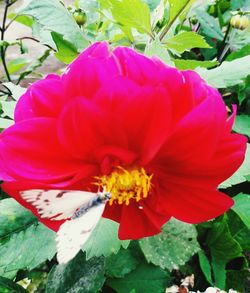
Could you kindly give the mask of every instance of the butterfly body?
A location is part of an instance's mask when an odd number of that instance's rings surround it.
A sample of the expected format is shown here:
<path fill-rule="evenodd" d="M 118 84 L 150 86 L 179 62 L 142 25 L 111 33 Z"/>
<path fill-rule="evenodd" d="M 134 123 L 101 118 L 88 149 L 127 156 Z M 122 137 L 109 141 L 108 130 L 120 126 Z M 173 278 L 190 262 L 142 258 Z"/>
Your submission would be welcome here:
<path fill-rule="evenodd" d="M 48 218 L 51 220 L 66 220 L 60 227 L 57 233 L 56 239 L 57 245 L 57 258 L 59 263 L 65 263 L 72 259 L 78 252 L 89 237 L 99 220 L 105 207 L 105 203 L 110 199 L 110 194 L 106 192 L 100 192 L 96 193 L 80 191 L 58 190 L 49 190 L 35 189 L 33 190 L 27 190 L 20 192 L 21 197 L 36 207 L 39 213 L 42 218 Z"/>

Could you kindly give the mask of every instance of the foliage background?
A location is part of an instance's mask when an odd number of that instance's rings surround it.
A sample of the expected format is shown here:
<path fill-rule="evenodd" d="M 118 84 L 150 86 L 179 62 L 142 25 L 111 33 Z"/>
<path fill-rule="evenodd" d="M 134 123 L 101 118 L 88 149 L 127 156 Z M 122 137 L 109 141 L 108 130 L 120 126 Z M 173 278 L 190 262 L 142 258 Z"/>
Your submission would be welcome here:
<path fill-rule="evenodd" d="M 13 113 L 16 102 L 29 83 L 42 77 L 44 70 L 43 64 L 49 61 L 56 65 L 53 70 L 59 73 L 92 41 L 108 40 L 112 47 L 120 45 L 132 47 L 150 56 L 155 55 L 171 66 L 175 66 L 180 69 L 194 69 L 210 84 L 219 89 L 230 111 L 231 104 L 237 104 L 238 108 L 234 131 L 250 137 L 250 25 L 243 30 L 230 26 L 230 19 L 237 14 L 242 18 L 249 18 L 250 5 L 248 0 L 222 0 L 212 1 L 178 0 L 81 0 L 61 2 L 57 0 L 31 0 L 27 1 L 1 0 L 1 35 L 0 48 L 1 52 L 0 127 L 4 129 L 13 123 Z M 237 172 L 219 187 L 235 199 L 235 205 L 228 213 L 212 221 L 197 225 L 191 225 L 172 220 L 165 225 L 162 233 L 156 236 L 135 241 L 120 241 L 117 237 L 117 224 L 103 218 L 80 253 L 67 265 L 56 265 L 55 233 L 38 222 L 34 216 L 2 192 L 0 198 L 0 292 L 53 292 L 160 293 L 173 284 L 180 285 L 183 278 L 194 273 L 195 279 L 194 290 L 204 290 L 209 286 L 216 286 L 226 290 L 233 288 L 242 292 L 250 292 L 249 258 L 250 254 L 250 148 L 248 147 L 245 162 Z M 6 39 L 6 33 L 11 30 L 15 21 L 32 30 L 32 35 L 24 35 L 18 39 L 10 41 Z M 26 45 L 30 42 L 39 42 L 43 47 L 41 55 L 35 58 Z"/>

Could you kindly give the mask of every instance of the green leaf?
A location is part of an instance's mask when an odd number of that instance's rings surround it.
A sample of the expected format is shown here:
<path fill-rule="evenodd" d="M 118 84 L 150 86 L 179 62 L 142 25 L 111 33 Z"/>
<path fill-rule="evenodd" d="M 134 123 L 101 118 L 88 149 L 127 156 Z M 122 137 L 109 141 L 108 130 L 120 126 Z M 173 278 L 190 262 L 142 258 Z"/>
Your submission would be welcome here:
<path fill-rule="evenodd" d="M 151 16 L 151 20 L 152 28 L 154 29 L 156 27 L 157 23 L 162 21 L 164 17 L 165 10 L 166 8 L 167 0 L 160 0 L 160 2 L 158 6 L 156 7 Z"/>
<path fill-rule="evenodd" d="M 85 244 L 81 250 L 86 251 L 86 255 L 87 259 L 89 259 L 95 256 L 108 256 L 112 254 L 116 254 L 121 247 L 127 248 L 129 244 L 129 241 L 123 241 L 119 240 L 118 235 L 118 230 L 119 226 L 116 222 L 103 218 L 101 219 L 92 233 L 86 244 Z"/>
<path fill-rule="evenodd" d="M 235 203 L 232 209 L 241 219 L 248 229 L 250 229 L 250 195 L 241 193 L 239 194 L 233 198 L 235 202 Z"/>
<path fill-rule="evenodd" d="M 207 244 L 210 248 L 211 253 L 215 259 L 220 260 L 220 262 L 226 262 L 235 258 L 242 256 L 242 250 L 238 242 L 233 238 L 228 226 L 227 219 L 227 217 L 224 217 L 222 221 L 218 221 L 213 223 L 213 225 L 212 229 L 208 232 L 207 239 Z"/>
<path fill-rule="evenodd" d="M 140 264 L 135 270 L 128 274 L 124 278 L 116 279 L 107 279 L 107 285 L 114 289 L 119 293 L 126 293 L 130 292 L 134 289 L 138 293 L 164 293 L 166 288 L 169 276 L 166 272 L 159 268 L 152 265 L 146 264 Z"/>
<path fill-rule="evenodd" d="M 228 61 L 223 62 L 220 66 L 214 69 L 208 70 L 201 68 L 196 69 L 196 70 L 201 76 L 204 80 L 212 86 L 218 88 L 224 88 L 235 85 L 241 83 L 243 79 L 247 77 L 250 73 L 250 55 L 228 62 Z"/>
<path fill-rule="evenodd" d="M 55 55 L 58 59 L 58 60 L 67 64 L 71 63 L 79 54 L 78 53 L 76 47 L 66 40 L 64 40 L 63 36 L 55 32 L 52 32 L 51 34 L 53 39 L 55 43 L 57 48 L 57 53 L 56 51 Z"/>
<path fill-rule="evenodd" d="M 17 22 L 22 24 L 26 26 L 31 28 L 33 24 L 33 21 L 31 17 L 24 15 L 19 15 L 16 13 L 10 13 L 9 15 L 8 13 L 8 18 L 12 20 L 13 19 Z"/>
<path fill-rule="evenodd" d="M 181 0 L 175 1 L 177 0 L 168 0 L 170 8 L 169 18 L 167 26 L 170 26 L 178 16 L 181 16 L 181 14 L 185 13 L 185 12 L 196 0 Z"/>
<path fill-rule="evenodd" d="M 161 59 L 162 61 L 171 66 L 173 66 L 173 63 L 170 58 L 168 51 L 161 43 L 158 38 L 154 38 L 156 39 L 151 42 L 149 42 L 146 46 L 145 51 L 144 53 L 148 56 L 155 56 Z"/>
<path fill-rule="evenodd" d="M 155 236 L 151 237 L 145 238 L 139 241 L 142 250 L 148 262 L 150 262 L 164 269 L 166 268 L 170 271 L 181 265 L 183 265 L 196 253 L 200 250 L 199 244 L 196 239 L 197 235 L 196 229 L 193 225 L 187 224 L 173 219 L 163 226 L 163 231 L 159 234 Z"/>
<path fill-rule="evenodd" d="M 32 0 L 23 8 L 22 8 L 19 14 L 29 15 L 35 18 L 37 22 L 44 27 L 44 30 L 54 31 L 64 36 L 64 38 L 73 44 L 78 50 L 82 50 L 87 47 L 89 43 L 84 37 L 82 32 L 67 9 L 63 6 L 61 2 L 57 0 L 52 1 L 50 0 L 44 0 L 41 2 L 36 0 Z"/>
<path fill-rule="evenodd" d="M 177 52 L 181 54 L 185 51 L 188 51 L 193 48 L 210 48 L 210 47 L 206 42 L 202 36 L 194 32 L 182 32 L 170 38 L 164 40 L 164 44 L 168 47 L 166 48 L 172 49 Z"/>
<path fill-rule="evenodd" d="M 85 293 L 94 293 L 98 292 L 102 287 L 105 280 L 104 273 L 104 258 L 93 258 L 86 262 L 84 255 L 81 251 L 75 258 L 68 263 L 56 266 L 52 269 L 49 275 L 46 293 L 59 293 L 63 292 L 72 293 L 80 292 Z"/>
<path fill-rule="evenodd" d="M 231 209 L 227 214 L 229 218 L 229 222 L 228 220 L 230 230 L 233 237 L 240 245 L 242 247 L 243 251 L 248 251 L 250 247 L 250 230 L 244 223 L 238 215 Z"/>
<path fill-rule="evenodd" d="M 0 292 L 3 293 L 26 293 L 29 292 L 24 289 L 24 288 L 10 280 L 6 278 L 0 276 Z"/>
<path fill-rule="evenodd" d="M 203 33 L 208 36 L 212 38 L 218 39 L 218 40 L 222 41 L 224 37 L 222 32 L 220 28 L 218 20 L 211 16 L 207 13 L 201 10 L 196 10 L 196 16 L 201 25 Z"/>
<path fill-rule="evenodd" d="M 233 130 L 237 132 L 248 136 L 249 138 L 250 136 L 250 116 L 246 115 L 242 114 L 244 115 L 237 115 L 235 121 L 233 128 Z"/>
<path fill-rule="evenodd" d="M 221 261 L 220 259 L 214 258 L 212 256 L 212 266 L 214 274 L 215 284 L 215 286 L 223 290 L 225 290 L 226 282 L 226 265 L 225 261 Z"/>
<path fill-rule="evenodd" d="M 99 4 L 97 0 L 80 0 L 79 3 L 80 8 L 85 12 L 87 16 L 87 20 L 86 24 L 90 24 L 94 23 L 98 21 L 100 17 L 100 15 L 98 12 L 99 8 Z"/>
<path fill-rule="evenodd" d="M 14 118 L 14 110 L 16 105 L 16 101 L 2 101 L 0 102 L 1 104 L 4 117 L 5 116 L 7 116 L 12 119 Z"/>
<path fill-rule="evenodd" d="M 5 84 L 4 82 L 4 86 L 5 86 L 10 90 L 12 98 L 17 101 L 20 98 L 21 94 L 22 96 L 26 90 L 26 88 L 24 88 L 18 85 L 16 85 L 10 82 L 6 82 Z"/>
<path fill-rule="evenodd" d="M 229 61 L 230 61 L 240 58 L 250 55 L 250 44 L 247 45 L 243 47 L 239 50 L 233 52 L 227 56 L 226 60 Z"/>
<path fill-rule="evenodd" d="M 31 62 L 31 59 L 23 58 L 15 58 L 8 62 L 7 67 L 10 74 L 14 74 L 16 72 L 20 70 L 24 67 Z"/>
<path fill-rule="evenodd" d="M 55 233 L 41 224 L 37 224 L 37 218 L 33 214 L 22 207 L 12 199 L 5 199 L 1 201 L 0 210 L 0 268 L 3 272 L 2 275 L 6 276 L 20 269 L 32 269 L 44 261 L 53 257 L 56 251 L 54 237 L 55 239 Z"/>
<path fill-rule="evenodd" d="M 10 126 L 14 124 L 14 121 L 10 119 L 4 118 L 0 118 L 0 129 L 4 129 L 9 127 Z"/>
<path fill-rule="evenodd" d="M 138 261 L 133 255 L 129 249 L 120 249 L 120 250 L 116 255 L 114 254 L 106 258 L 105 266 L 106 272 L 106 274 L 110 277 L 122 278 L 123 277 L 135 269 L 138 263 Z"/>
<path fill-rule="evenodd" d="M 174 62 L 176 67 L 181 70 L 185 70 L 189 69 L 193 70 L 198 67 L 208 68 L 213 67 L 219 64 L 218 61 L 208 61 L 192 60 L 176 59 L 172 59 Z"/>
<path fill-rule="evenodd" d="M 233 185 L 234 185 L 250 180 L 249 175 L 250 177 L 250 168 L 249 170 L 250 162 L 250 144 L 247 144 L 247 148 L 244 161 L 240 168 L 229 178 L 220 185 L 220 188 L 225 188 L 230 187 Z"/>
<path fill-rule="evenodd" d="M 213 285 L 211 269 L 211 267 L 210 263 L 203 250 L 201 250 L 198 252 L 199 262 L 200 266 L 202 271 L 205 276 L 207 281 L 212 285 Z"/>
<path fill-rule="evenodd" d="M 4 275 L 20 269 L 26 269 L 30 270 L 34 268 L 48 259 L 52 259 L 56 252 L 55 241 L 55 233 L 50 230 L 43 225 L 36 223 L 30 226 L 23 226 L 22 230 L 10 232 L 8 236 L 0 241 L 0 266 L 4 271 Z"/>
<path fill-rule="evenodd" d="M 32 73 L 43 64 L 44 61 L 49 57 L 50 53 L 50 49 L 44 51 L 42 55 L 37 59 L 36 59 L 27 67 L 25 71 L 24 71 L 20 74 L 18 82 L 19 82 L 31 73 Z"/>
<path fill-rule="evenodd" d="M 28 210 L 24 208 L 18 203 L 13 199 L 9 198 L 6 199 L 2 200 L 1 199 L 0 210 L 0 239 L 6 237 L 12 233 L 20 231 L 36 222 L 37 222 L 37 218 Z"/>
<path fill-rule="evenodd" d="M 220 221 L 220 219 L 214 222 L 211 230 L 207 234 L 207 238 L 206 243 L 210 249 L 210 251 L 212 258 L 212 266 L 214 274 L 215 281 L 215 285 L 221 289 L 225 289 L 226 279 L 226 266 L 227 262 L 235 258 L 242 256 L 242 249 L 238 242 L 234 238 L 231 233 L 229 229 L 228 223 L 228 219 L 225 215 Z"/>
<path fill-rule="evenodd" d="M 130 28 L 128 29 L 135 28 L 138 32 L 142 33 L 146 33 L 152 36 L 153 32 L 152 34 L 150 19 L 150 10 L 147 4 L 145 3 L 141 0 L 109 0 L 109 1 L 111 5 L 111 12 L 113 17 L 115 21 L 121 25 Z"/>

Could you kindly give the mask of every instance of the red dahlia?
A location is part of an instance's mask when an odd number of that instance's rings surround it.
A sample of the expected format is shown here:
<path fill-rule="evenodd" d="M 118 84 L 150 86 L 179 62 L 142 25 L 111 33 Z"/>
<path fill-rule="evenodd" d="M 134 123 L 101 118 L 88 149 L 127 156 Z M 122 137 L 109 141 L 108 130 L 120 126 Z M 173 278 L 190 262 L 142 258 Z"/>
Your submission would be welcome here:
<path fill-rule="evenodd" d="M 15 124 L 4 131 L 0 138 L 0 169 L 4 182 L 4 189 L 23 205 L 37 215 L 37 210 L 20 197 L 19 190 L 37 188 L 94 191 L 105 188 L 112 196 L 102 215 L 120 223 L 119 234 L 120 239 L 134 239 L 152 235 L 160 232 L 161 226 L 172 217 L 190 223 L 198 223 L 219 216 L 232 206 L 234 200 L 217 190 L 218 185 L 236 171 L 243 161 L 246 147 L 246 137 L 231 133 L 235 112 L 228 119 L 225 105 L 218 91 L 210 87 L 194 71 L 180 71 L 164 64 L 156 58 L 148 58 L 128 48 L 120 47 L 110 52 L 107 43 L 96 43 L 88 48 L 70 65 L 62 76 L 50 75 L 43 79 L 34 83 L 19 100 L 15 112 Z M 46 220 L 41 220 L 52 229 L 57 230 L 61 222 Z"/>

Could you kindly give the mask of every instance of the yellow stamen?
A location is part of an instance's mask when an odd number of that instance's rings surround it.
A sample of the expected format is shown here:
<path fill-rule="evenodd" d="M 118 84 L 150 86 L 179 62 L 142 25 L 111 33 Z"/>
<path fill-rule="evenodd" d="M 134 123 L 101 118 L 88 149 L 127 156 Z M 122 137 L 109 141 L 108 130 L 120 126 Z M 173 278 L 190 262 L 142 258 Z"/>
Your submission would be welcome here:
<path fill-rule="evenodd" d="M 96 177 L 97 181 L 98 182 L 94 183 L 104 190 L 111 194 L 111 199 L 109 200 L 109 204 L 112 205 L 114 201 L 118 204 L 124 204 L 129 206 L 130 200 L 134 199 L 137 202 L 147 197 L 151 187 L 151 180 L 153 175 L 148 175 L 143 168 L 127 170 L 122 167 L 117 167 L 111 174 L 100 177 Z"/>

